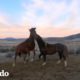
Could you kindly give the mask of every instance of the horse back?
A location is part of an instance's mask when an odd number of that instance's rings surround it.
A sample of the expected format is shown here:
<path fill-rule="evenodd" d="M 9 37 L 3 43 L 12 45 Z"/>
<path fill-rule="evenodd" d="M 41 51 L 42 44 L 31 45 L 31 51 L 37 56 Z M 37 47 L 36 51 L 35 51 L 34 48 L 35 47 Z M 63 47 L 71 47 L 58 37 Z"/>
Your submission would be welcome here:
<path fill-rule="evenodd" d="M 64 44 L 58 43 L 54 44 L 48 44 L 44 47 L 46 48 L 43 48 L 43 51 L 47 54 L 53 54 L 57 52 L 60 52 L 67 51 L 67 48 Z"/>
<path fill-rule="evenodd" d="M 24 51 L 33 50 L 35 45 L 35 44 L 28 40 L 25 41 L 21 43 L 17 46 L 16 45 L 16 50 L 20 51 Z"/>

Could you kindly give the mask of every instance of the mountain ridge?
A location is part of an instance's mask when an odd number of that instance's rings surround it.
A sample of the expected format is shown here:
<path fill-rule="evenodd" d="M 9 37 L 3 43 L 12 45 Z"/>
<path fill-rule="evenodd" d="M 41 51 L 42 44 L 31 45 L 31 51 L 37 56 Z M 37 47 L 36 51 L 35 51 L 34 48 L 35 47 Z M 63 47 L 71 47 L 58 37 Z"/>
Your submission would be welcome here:
<path fill-rule="evenodd" d="M 63 37 L 49 37 L 43 38 L 47 40 L 47 39 L 51 40 L 55 39 L 53 40 L 71 40 L 76 39 L 80 39 L 80 33 L 76 34 L 75 34 Z M 9 37 L 5 38 L 1 38 L 0 40 L 25 40 L 27 38 L 18 38 Z"/>

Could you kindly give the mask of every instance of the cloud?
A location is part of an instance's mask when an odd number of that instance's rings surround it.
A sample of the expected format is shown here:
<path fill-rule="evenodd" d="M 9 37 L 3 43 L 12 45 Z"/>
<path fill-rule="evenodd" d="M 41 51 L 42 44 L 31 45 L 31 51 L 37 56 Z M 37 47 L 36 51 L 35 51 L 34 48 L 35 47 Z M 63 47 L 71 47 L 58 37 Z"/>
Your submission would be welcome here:
<path fill-rule="evenodd" d="M 71 29 L 67 27 L 58 27 L 60 28 L 54 27 L 38 27 L 36 30 L 38 34 L 42 36 L 43 37 L 60 37 L 67 36 L 73 34 L 75 34 L 80 32 L 80 29 L 75 29 L 73 28 Z"/>
<path fill-rule="evenodd" d="M 0 38 L 9 37 L 20 38 L 24 38 L 25 36 L 25 38 L 29 36 L 29 28 L 27 28 L 24 26 L 16 25 L 8 26 L 3 24 L 1 28 L 0 26 Z M 1 23 L 0 25 L 1 27 Z"/>
<path fill-rule="evenodd" d="M 7 14 L 2 12 L 0 12 L 0 35 L 1 33 L 0 37 L 9 37 L 7 36 L 16 37 L 28 37 L 29 35 L 29 29 L 32 27 L 37 27 L 37 33 L 41 35 L 42 37 L 57 36 L 65 36 L 71 34 L 80 32 L 80 8 L 79 10 L 80 6 L 80 0 L 23 0 L 22 7 L 23 5 L 23 11 L 25 12 L 22 12 L 22 16 L 20 16 L 17 22 L 19 23 L 17 24 L 13 22 L 10 21 L 13 21 L 13 18 Z M 16 17 L 15 20 L 16 22 Z"/>
<path fill-rule="evenodd" d="M 21 24 L 17 25 L 19 24 L 15 24 L 11 23 L 10 18 L 6 13 L 0 12 L 0 38 L 9 37 L 28 37 L 29 35 L 29 28 L 24 26 Z"/>
<path fill-rule="evenodd" d="M 8 17 L 4 14 L 0 12 L 0 23 L 7 24 L 8 23 L 7 18 Z"/>
<path fill-rule="evenodd" d="M 78 14 L 79 12 L 77 11 L 79 11 L 78 9 L 79 7 L 78 8 L 79 4 L 80 1 L 78 0 L 59 0 L 61 1 L 57 0 L 30 0 L 29 5 L 27 1 L 23 3 L 23 8 L 24 6 L 25 12 L 24 11 L 25 15 L 22 16 L 26 18 L 25 19 L 23 18 L 24 20 L 23 21 L 27 20 L 25 21 L 28 22 L 30 24 L 34 25 L 36 24 L 38 26 L 46 26 L 46 25 L 55 27 L 59 27 L 64 26 L 62 25 L 67 26 L 65 25 L 64 24 L 68 21 L 71 26 L 72 23 L 73 25 L 75 21 L 75 25 L 76 24 L 79 23 L 79 19 L 78 18 L 80 16 L 80 15 L 79 15 Z M 74 17 L 74 21 L 72 20 L 71 24 L 70 24 L 69 20 L 70 21 L 72 17 Z M 73 26 L 75 27 L 77 25 Z M 77 17 L 77 15 L 79 16 Z M 65 17 L 66 16 L 68 17 Z"/>
<path fill-rule="evenodd" d="M 63 15 L 67 7 L 64 3 L 64 2 L 59 3 L 55 3 L 52 1 L 47 1 L 47 2 L 44 0 L 37 0 L 39 1 L 35 0 L 31 0 L 33 1 L 33 3 L 27 6 L 25 2 L 24 6 L 26 10 L 25 11 L 25 17 L 27 20 L 28 21 L 32 24 L 34 25 L 35 24 L 42 26 L 41 25 L 43 26 L 44 24 L 44 27 L 47 22 L 47 25 L 52 25 L 54 20 L 60 16 L 62 13 Z M 44 11 L 43 12 L 43 13 L 40 17 L 39 14 L 37 12 L 40 10 Z"/>

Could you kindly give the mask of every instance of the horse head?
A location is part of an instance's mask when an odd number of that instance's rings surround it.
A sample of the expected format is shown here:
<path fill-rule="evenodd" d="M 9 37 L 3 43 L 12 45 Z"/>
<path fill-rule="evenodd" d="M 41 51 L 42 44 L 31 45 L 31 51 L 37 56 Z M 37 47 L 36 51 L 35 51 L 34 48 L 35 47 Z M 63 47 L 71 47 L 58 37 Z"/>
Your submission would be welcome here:
<path fill-rule="evenodd" d="M 29 30 L 31 35 L 34 39 L 37 39 L 38 35 L 37 37 L 37 34 L 35 30 L 37 28 L 32 28 Z"/>
<path fill-rule="evenodd" d="M 46 44 L 40 35 L 37 34 L 35 30 L 37 28 L 31 28 L 30 31 L 30 33 L 37 42 L 39 46 L 40 49 L 44 47 L 45 47 Z"/>

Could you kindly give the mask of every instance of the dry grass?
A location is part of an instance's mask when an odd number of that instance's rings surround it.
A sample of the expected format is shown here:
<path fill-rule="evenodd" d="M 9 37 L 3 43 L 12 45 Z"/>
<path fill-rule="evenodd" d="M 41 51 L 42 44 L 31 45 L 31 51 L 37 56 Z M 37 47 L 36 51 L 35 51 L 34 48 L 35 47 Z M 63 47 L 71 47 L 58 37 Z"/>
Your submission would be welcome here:
<path fill-rule="evenodd" d="M 58 60 L 57 56 L 48 56 L 47 59 L 47 65 L 45 66 L 40 65 L 42 64 L 42 60 L 39 61 L 29 62 L 25 64 L 24 63 L 19 61 L 18 63 L 17 61 L 16 67 L 12 67 L 12 62 L 11 58 L 10 60 L 6 62 L 6 60 L 4 63 L 0 63 L 0 72 L 2 69 L 9 72 L 10 74 L 10 76 L 8 77 L 0 77 L 0 80 L 80 80 L 80 55 L 76 56 L 78 55 L 70 55 L 70 57 L 68 59 L 68 67 L 66 68 L 63 67 L 63 64 L 59 64 L 59 65 L 56 64 L 57 58 Z M 5 42 L 2 43 L 0 40 L 0 43 L 5 46 L 7 42 L 3 43 Z M 12 44 L 7 44 L 11 47 L 13 46 L 13 42 Z M 70 46 L 68 47 L 71 48 L 71 44 L 66 44 Z M 14 44 L 17 45 L 17 42 Z M 78 45 L 80 45 L 79 43 Z"/>
<path fill-rule="evenodd" d="M 3 68 L 4 70 L 9 72 L 10 74 L 10 76 L 5 78 L 4 76 L 4 78 L 0 78 L 0 80 L 80 80 L 80 58 L 79 60 L 80 56 L 75 56 L 71 55 L 68 60 L 68 67 L 66 68 L 63 67 L 63 64 L 61 64 L 57 65 L 56 63 L 57 59 L 56 58 L 52 58 L 48 57 L 47 60 L 47 65 L 45 66 L 40 65 L 42 64 L 42 61 L 39 61 L 29 62 L 25 64 L 22 62 L 17 62 L 16 67 L 12 67 L 12 62 L 9 62 L 1 63 L 0 66 L 1 71 Z"/>

